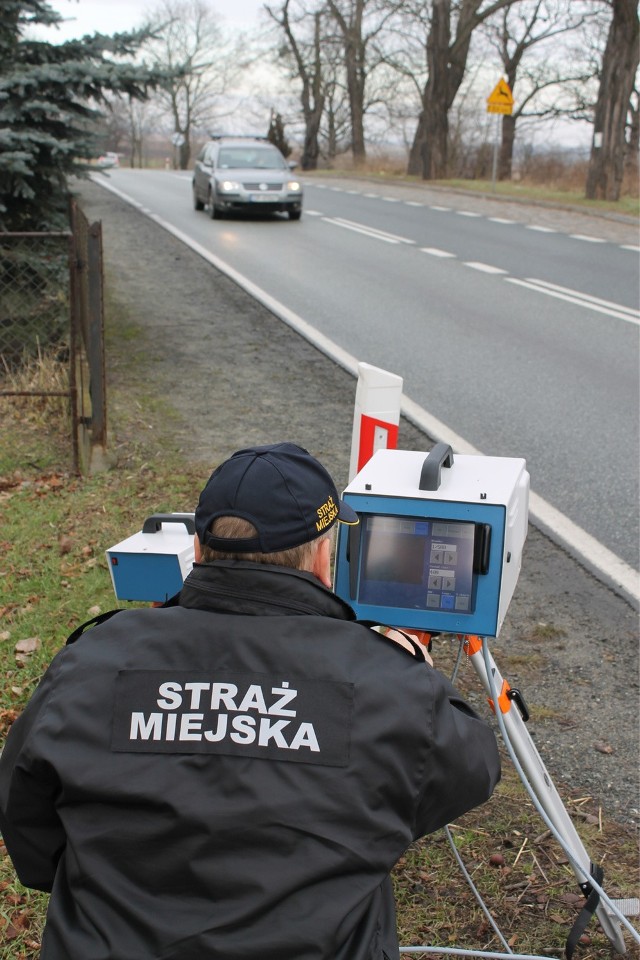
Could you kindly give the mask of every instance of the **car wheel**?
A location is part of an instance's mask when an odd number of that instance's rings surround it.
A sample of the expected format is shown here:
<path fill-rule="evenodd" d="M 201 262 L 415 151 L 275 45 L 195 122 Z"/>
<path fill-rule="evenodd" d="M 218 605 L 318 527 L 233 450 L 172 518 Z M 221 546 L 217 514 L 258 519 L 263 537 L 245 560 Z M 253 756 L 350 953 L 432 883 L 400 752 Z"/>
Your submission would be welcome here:
<path fill-rule="evenodd" d="M 205 204 L 198 198 L 196 190 L 194 185 L 193 190 L 193 206 L 196 211 L 203 211 Z"/>
<path fill-rule="evenodd" d="M 288 215 L 289 219 L 293 221 L 299 221 L 301 218 L 302 210 L 289 210 Z"/>
<path fill-rule="evenodd" d="M 213 196 L 212 192 L 210 190 L 209 197 L 209 214 L 212 219 L 218 219 L 221 217 L 221 213 L 220 209 L 216 205 Z"/>

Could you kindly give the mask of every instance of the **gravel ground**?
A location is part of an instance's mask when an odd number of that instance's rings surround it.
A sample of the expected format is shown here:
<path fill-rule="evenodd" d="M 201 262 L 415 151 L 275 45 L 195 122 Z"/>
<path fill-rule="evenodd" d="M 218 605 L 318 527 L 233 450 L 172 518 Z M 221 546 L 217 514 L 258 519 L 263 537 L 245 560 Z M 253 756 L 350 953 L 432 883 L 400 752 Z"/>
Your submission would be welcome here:
<path fill-rule="evenodd" d="M 355 391 L 354 379 L 225 277 L 149 219 L 94 183 L 83 183 L 78 190 L 88 218 L 103 221 L 107 304 L 114 304 L 140 327 L 140 338 L 130 347 L 136 356 L 137 375 L 172 408 L 176 418 L 170 441 L 188 460 L 203 463 L 203 481 L 216 463 L 244 445 L 290 439 L 308 448 L 331 470 L 339 487 L 346 486 Z M 575 792 L 599 800 L 606 815 L 622 823 L 640 824 L 638 708 L 639 704 L 638 613 L 536 529 L 530 526 L 520 579 L 499 639 L 490 646 L 501 673 L 523 693 L 532 714 L 528 729 L 562 796 Z M 527 206 L 437 190 L 438 202 L 507 216 L 626 243 L 637 243 L 637 228 L 622 220 L 597 218 L 573 211 Z M 111 438 L 114 449 L 118 441 L 117 408 L 126 399 L 127 385 L 118 370 L 109 369 Z M 428 450 L 433 442 L 405 420 L 401 421 L 399 446 L 406 449 Z M 459 681 L 471 701 L 485 700 L 472 668 L 465 668 Z M 438 666 L 448 673 L 455 653 L 448 641 L 440 640 L 433 651 Z M 384 193 L 421 188 L 385 187 Z"/>

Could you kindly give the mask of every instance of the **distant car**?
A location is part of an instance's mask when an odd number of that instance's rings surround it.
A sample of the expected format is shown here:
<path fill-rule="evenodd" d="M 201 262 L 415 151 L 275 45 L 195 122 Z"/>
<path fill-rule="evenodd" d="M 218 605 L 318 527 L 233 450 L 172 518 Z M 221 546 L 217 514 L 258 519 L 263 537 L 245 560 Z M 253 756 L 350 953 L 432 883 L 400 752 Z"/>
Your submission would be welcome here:
<path fill-rule="evenodd" d="M 288 164 L 281 152 L 266 139 L 250 137 L 215 137 L 202 148 L 196 161 L 193 177 L 193 205 L 196 210 L 203 210 L 207 205 L 211 217 L 215 219 L 226 213 L 243 212 L 255 213 L 286 212 L 290 220 L 299 220 L 302 212 L 303 189 L 300 181 L 293 176 L 294 165 Z"/>
<path fill-rule="evenodd" d="M 115 168 L 119 167 L 119 155 L 114 152 L 106 152 L 97 159 L 96 165 L 102 169 Z"/>

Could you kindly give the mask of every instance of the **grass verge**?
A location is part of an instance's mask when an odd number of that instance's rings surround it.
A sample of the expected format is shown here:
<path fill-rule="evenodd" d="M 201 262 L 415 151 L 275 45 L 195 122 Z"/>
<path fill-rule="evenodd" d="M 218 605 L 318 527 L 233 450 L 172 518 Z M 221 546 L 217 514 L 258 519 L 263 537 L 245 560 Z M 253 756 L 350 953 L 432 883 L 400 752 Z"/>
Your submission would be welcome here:
<path fill-rule="evenodd" d="M 2 532 L 0 571 L 0 737 L 27 701 L 50 660 L 75 625 L 115 605 L 103 549 L 140 527 L 141 518 L 158 511 L 191 510 L 203 480 L 202 464 L 186 464 L 171 454 L 171 444 L 159 442 L 171 424 L 166 412 L 144 388 L 144 377 L 133 376 L 139 344 L 134 326 L 121 314 L 121 356 L 113 348 L 110 365 L 115 383 L 110 410 L 117 421 L 113 444 L 118 469 L 87 477 L 70 476 L 66 411 L 51 401 L 4 401 L 1 424 L 0 513 Z M 512 951 L 562 957 L 566 935 L 584 902 L 563 852 L 546 831 L 510 764 L 505 760 L 503 780 L 491 802 L 456 822 L 451 831 L 455 845 Z M 499 950 L 503 948 L 465 881 L 443 832 L 411 845 L 394 872 L 401 944 Z M 570 796 L 564 800 L 593 859 L 604 864 L 609 896 L 628 898 L 637 896 L 639 877 L 636 832 L 612 821 L 586 797 Z M 4 848 L 0 845 L 0 960 L 36 960 L 48 897 L 21 887 Z M 598 924 L 592 921 L 575 960 L 609 960 L 612 951 Z M 126 383 L 126 404 L 118 405 L 118 389 Z M 639 956 L 627 935 L 629 957 Z"/>
<path fill-rule="evenodd" d="M 315 176 L 327 178 L 361 177 L 386 183 L 400 182 L 438 189 L 447 189 L 476 194 L 492 198 L 528 203 L 537 203 L 563 208 L 576 208 L 586 213 L 623 215 L 637 220 L 640 214 L 640 201 L 637 196 L 623 195 L 619 201 L 589 200 L 585 198 L 583 189 L 577 189 L 573 185 L 545 184 L 524 180 L 520 181 L 499 181 L 493 184 L 491 180 L 477 179 L 448 179 L 428 181 L 402 173 L 395 169 L 386 170 L 372 167 L 357 170 L 343 169 L 323 169 L 312 172 L 305 172 L 305 176 Z"/>

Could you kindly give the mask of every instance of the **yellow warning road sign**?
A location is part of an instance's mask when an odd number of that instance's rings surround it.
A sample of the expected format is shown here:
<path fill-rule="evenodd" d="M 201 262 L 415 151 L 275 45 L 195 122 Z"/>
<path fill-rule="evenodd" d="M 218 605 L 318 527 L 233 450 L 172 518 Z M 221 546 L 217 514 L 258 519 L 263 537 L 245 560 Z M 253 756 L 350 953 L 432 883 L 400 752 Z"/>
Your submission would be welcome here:
<path fill-rule="evenodd" d="M 514 99 L 510 88 L 505 80 L 501 78 L 490 95 L 487 99 L 487 113 L 498 113 L 510 115 L 512 114 Z"/>

